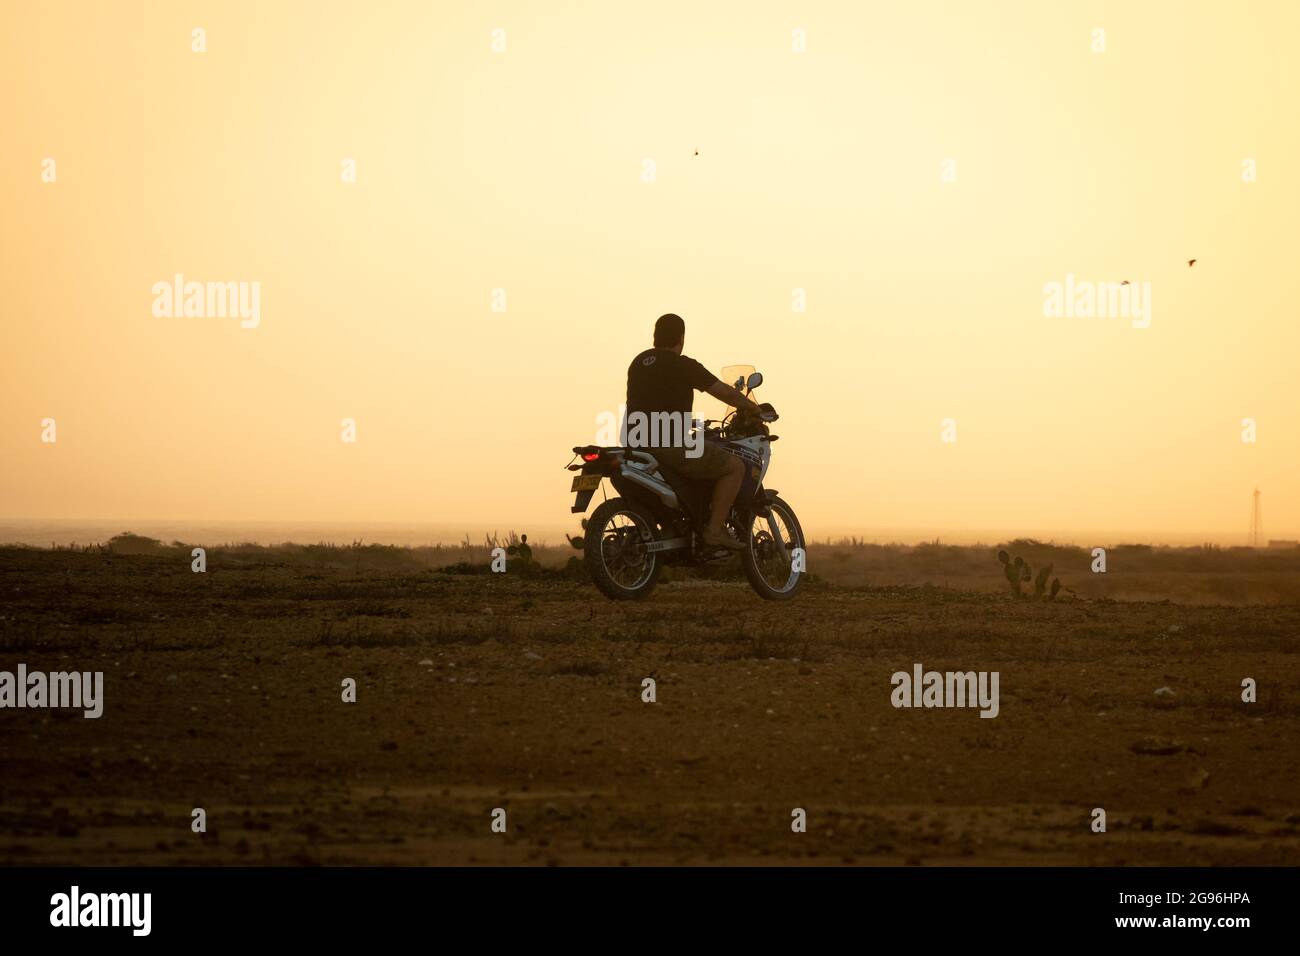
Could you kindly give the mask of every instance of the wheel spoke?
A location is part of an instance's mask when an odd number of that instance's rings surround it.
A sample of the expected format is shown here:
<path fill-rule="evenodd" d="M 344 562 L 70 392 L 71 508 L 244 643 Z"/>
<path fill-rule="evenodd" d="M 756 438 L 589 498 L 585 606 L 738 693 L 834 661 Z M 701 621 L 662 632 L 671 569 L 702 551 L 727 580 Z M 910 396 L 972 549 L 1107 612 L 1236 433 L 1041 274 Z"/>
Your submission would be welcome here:
<path fill-rule="evenodd" d="M 800 574 L 792 569 L 792 552 L 794 548 L 803 546 L 802 540 L 795 534 L 793 517 L 787 510 L 778 505 L 772 505 L 763 525 L 756 521 L 751 529 L 750 546 L 754 563 L 765 583 L 775 591 L 784 592 L 794 589 Z"/>
<path fill-rule="evenodd" d="M 643 585 L 653 572 L 655 560 L 653 555 L 645 550 L 643 536 L 649 529 L 645 527 L 643 519 L 632 513 L 620 511 L 610 516 L 605 526 L 600 532 L 600 554 L 603 565 L 610 578 L 622 588 L 633 590 Z"/>
<path fill-rule="evenodd" d="M 769 509 L 769 514 L 767 518 L 767 522 L 776 546 L 777 552 L 786 563 L 790 563 L 789 552 L 785 539 L 785 535 L 780 527 L 775 510 Z"/>

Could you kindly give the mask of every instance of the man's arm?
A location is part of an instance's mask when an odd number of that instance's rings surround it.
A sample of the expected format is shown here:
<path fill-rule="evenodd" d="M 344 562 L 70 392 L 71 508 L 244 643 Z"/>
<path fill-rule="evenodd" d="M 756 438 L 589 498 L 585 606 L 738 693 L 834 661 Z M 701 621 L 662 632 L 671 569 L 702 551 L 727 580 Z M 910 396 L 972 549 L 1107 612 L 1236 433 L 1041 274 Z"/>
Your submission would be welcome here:
<path fill-rule="evenodd" d="M 718 380 L 706 389 L 707 393 L 729 405 L 745 411 L 757 414 L 759 410 L 759 406 L 746 397 L 737 389 Z"/>

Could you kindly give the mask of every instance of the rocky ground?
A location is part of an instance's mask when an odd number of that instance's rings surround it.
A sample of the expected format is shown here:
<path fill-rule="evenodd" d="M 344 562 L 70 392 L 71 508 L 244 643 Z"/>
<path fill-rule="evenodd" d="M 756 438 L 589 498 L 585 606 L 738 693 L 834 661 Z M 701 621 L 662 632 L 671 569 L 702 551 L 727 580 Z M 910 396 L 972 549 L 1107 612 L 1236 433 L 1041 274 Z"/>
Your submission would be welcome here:
<path fill-rule="evenodd" d="M 206 574 L 191 573 L 188 557 L 0 549 L 0 671 L 103 671 L 103 717 L 67 710 L 0 709 L 0 864 L 575 864 L 782 863 L 821 864 L 1300 864 L 1300 605 L 1225 607 L 1071 599 L 1051 604 L 978 591 L 813 585 L 791 604 L 761 603 L 743 583 L 681 580 L 664 584 L 647 603 L 613 604 L 586 585 L 561 579 L 370 567 L 362 560 L 314 564 L 211 556 Z M 999 672 L 999 716 L 984 720 L 974 708 L 894 708 L 890 675 L 923 669 Z M 1257 702 L 1241 701 L 1243 678 L 1257 681 Z M 1092 832 L 1093 808 L 1106 810 L 1107 832 Z M 192 832 L 193 809 L 206 811 L 207 833 Z M 806 811 L 807 832 L 791 832 L 794 810 Z M 356 703 L 343 702 L 344 680 L 356 681 Z M 505 810 L 505 833 L 492 832 L 495 809 Z M 655 703 L 643 701 L 646 678 L 654 679 Z"/>

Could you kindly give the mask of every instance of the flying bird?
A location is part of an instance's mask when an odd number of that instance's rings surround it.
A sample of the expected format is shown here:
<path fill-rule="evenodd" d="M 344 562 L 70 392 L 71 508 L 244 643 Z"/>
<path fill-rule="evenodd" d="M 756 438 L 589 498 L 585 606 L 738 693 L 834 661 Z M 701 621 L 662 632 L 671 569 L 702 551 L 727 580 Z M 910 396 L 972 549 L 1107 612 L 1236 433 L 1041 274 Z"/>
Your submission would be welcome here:
<path fill-rule="evenodd" d="M 1193 266 L 1198 260 L 1194 258 L 1189 260 L 1188 260 L 1187 264 L 1189 268 Z"/>
<path fill-rule="evenodd" d="M 699 154 L 699 152 L 697 148 L 696 150 L 695 148 L 693 156 L 698 156 Z"/>
<path fill-rule="evenodd" d="M 1123 280 L 1120 284 L 1122 286 L 1131 284 L 1129 280 Z"/>

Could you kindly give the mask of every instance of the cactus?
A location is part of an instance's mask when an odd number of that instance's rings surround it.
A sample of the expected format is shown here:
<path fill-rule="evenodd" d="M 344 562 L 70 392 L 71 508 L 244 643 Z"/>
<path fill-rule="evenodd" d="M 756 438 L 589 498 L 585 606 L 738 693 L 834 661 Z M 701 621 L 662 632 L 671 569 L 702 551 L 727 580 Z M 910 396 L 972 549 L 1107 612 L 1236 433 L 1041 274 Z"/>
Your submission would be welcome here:
<path fill-rule="evenodd" d="M 1022 584 L 1033 581 L 1034 585 L 1033 599 L 1054 600 L 1062 588 L 1059 578 L 1052 579 L 1054 564 L 1050 563 L 1038 571 L 1035 576 L 1032 568 L 1022 557 L 1010 555 L 1006 550 L 999 550 L 996 555 L 1004 570 L 1004 574 L 1015 596 L 1025 596 L 1021 588 Z"/>
<path fill-rule="evenodd" d="M 1048 565 L 1041 569 L 1035 579 L 1034 597 L 1041 600 L 1047 587 L 1048 580 L 1053 569 L 1053 564 L 1049 563 Z"/>
<path fill-rule="evenodd" d="M 517 556 L 522 563 L 527 564 L 531 564 L 533 560 L 531 547 L 527 544 L 527 534 L 522 534 L 518 542 L 510 545 L 505 549 L 508 556 Z"/>
<path fill-rule="evenodd" d="M 1004 573 L 1015 595 L 1019 596 L 1023 565 L 1023 560 L 1017 556 L 1013 562 L 1006 551 L 998 551 L 998 558 L 1004 567 Z"/>

